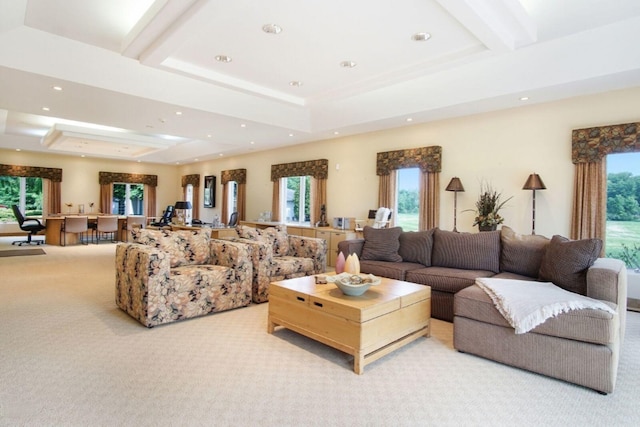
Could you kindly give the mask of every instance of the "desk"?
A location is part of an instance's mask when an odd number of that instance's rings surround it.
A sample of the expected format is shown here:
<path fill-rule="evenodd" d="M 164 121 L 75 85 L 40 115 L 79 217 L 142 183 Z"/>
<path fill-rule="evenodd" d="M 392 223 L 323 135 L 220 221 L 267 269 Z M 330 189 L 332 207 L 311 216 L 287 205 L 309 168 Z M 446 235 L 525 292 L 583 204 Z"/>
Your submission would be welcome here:
<path fill-rule="evenodd" d="M 48 216 L 45 223 L 46 229 L 46 243 L 50 245 L 55 245 L 62 246 L 61 233 L 61 229 L 65 216 L 73 216 L 71 215 L 62 215 L 58 216 Z M 118 216 L 118 231 L 116 236 L 116 240 L 123 241 L 125 236 L 126 230 L 123 230 L 123 226 L 126 225 L 127 217 L 125 216 Z M 66 240 L 67 244 L 73 244 L 78 243 L 78 235 L 74 233 L 66 233 Z M 96 223 L 98 215 L 88 215 L 88 219 L 89 223 Z"/>

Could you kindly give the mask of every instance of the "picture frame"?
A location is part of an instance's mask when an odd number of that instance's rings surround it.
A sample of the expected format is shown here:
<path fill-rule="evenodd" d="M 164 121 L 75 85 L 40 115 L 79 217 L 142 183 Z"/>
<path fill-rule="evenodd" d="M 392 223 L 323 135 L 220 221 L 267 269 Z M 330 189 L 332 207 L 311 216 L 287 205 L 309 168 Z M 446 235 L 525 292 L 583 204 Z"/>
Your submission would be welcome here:
<path fill-rule="evenodd" d="M 204 176 L 204 197 L 203 202 L 205 208 L 215 208 L 215 194 L 216 176 Z"/>

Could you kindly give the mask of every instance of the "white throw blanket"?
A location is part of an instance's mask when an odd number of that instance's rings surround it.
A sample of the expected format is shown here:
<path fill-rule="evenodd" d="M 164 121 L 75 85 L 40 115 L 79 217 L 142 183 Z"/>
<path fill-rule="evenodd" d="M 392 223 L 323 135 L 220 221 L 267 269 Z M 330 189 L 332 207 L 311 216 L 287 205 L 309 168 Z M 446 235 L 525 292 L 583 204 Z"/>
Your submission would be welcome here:
<path fill-rule="evenodd" d="M 589 308 L 602 310 L 610 313 L 615 314 L 613 309 L 601 301 L 567 291 L 549 282 L 539 282 L 508 279 L 476 278 L 476 284 L 488 294 L 499 311 L 514 329 L 516 334 L 526 333 L 550 318 L 572 310 Z"/>

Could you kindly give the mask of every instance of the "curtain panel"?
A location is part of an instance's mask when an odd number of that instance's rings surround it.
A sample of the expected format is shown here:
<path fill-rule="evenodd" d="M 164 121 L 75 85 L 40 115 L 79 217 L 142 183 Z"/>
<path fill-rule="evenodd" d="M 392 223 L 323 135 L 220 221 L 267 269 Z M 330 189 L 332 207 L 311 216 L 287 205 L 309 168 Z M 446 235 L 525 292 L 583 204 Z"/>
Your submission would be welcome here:
<path fill-rule="evenodd" d="M 572 130 L 572 161 L 575 165 L 573 200 L 570 235 L 571 239 L 598 238 L 604 241 L 606 234 L 606 198 L 607 194 L 606 167 L 605 157 L 609 154 L 631 152 L 640 152 L 640 122 L 628 123 Z"/>
<path fill-rule="evenodd" d="M 246 169 L 236 169 L 234 170 L 225 170 L 221 171 L 221 185 L 223 186 L 222 203 L 222 214 L 221 221 L 226 224 L 229 220 L 228 203 L 228 196 L 229 192 L 228 183 L 232 181 L 237 182 L 237 204 L 238 220 L 245 220 L 246 192 Z"/>
<path fill-rule="evenodd" d="M 192 219 L 196 219 L 199 218 L 199 196 L 200 178 L 200 174 L 191 174 L 182 176 L 181 181 L 182 186 L 183 190 L 183 200 L 187 200 L 187 186 L 191 184 L 194 188 L 192 194 Z"/>
<path fill-rule="evenodd" d="M 419 168 L 421 172 L 419 187 L 419 230 L 425 230 L 438 226 L 439 222 L 440 191 L 439 184 L 439 175 L 441 171 L 442 147 L 437 146 L 424 147 L 384 152 L 377 153 L 376 173 L 379 177 L 379 189 L 378 196 L 379 206 L 392 207 L 397 205 L 396 195 L 397 191 L 396 186 L 397 179 L 396 170 L 406 168 Z M 396 223 L 397 213 L 396 211 L 391 220 L 392 227 Z"/>

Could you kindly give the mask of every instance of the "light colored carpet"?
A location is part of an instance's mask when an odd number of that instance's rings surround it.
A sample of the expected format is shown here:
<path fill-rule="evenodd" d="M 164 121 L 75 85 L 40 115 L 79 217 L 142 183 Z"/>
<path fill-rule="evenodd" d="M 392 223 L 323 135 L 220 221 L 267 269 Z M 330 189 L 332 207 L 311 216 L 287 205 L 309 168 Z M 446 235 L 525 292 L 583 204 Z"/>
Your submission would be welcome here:
<path fill-rule="evenodd" d="M 352 357 L 284 329 L 278 329 L 274 335 L 266 334 L 267 303 L 163 326 L 148 330 L 119 310 L 114 303 L 114 244 L 65 247 L 46 246 L 47 257 L 0 258 L 0 425 L 5 426 L 212 426 L 337 426 L 438 425 L 597 426 L 640 425 L 640 313 L 628 312 L 629 323 L 615 392 L 607 397 L 577 386 L 457 352 L 452 348 L 452 324 L 434 320 L 432 338 L 419 340 L 367 366 L 363 375 L 353 374 Z"/>

